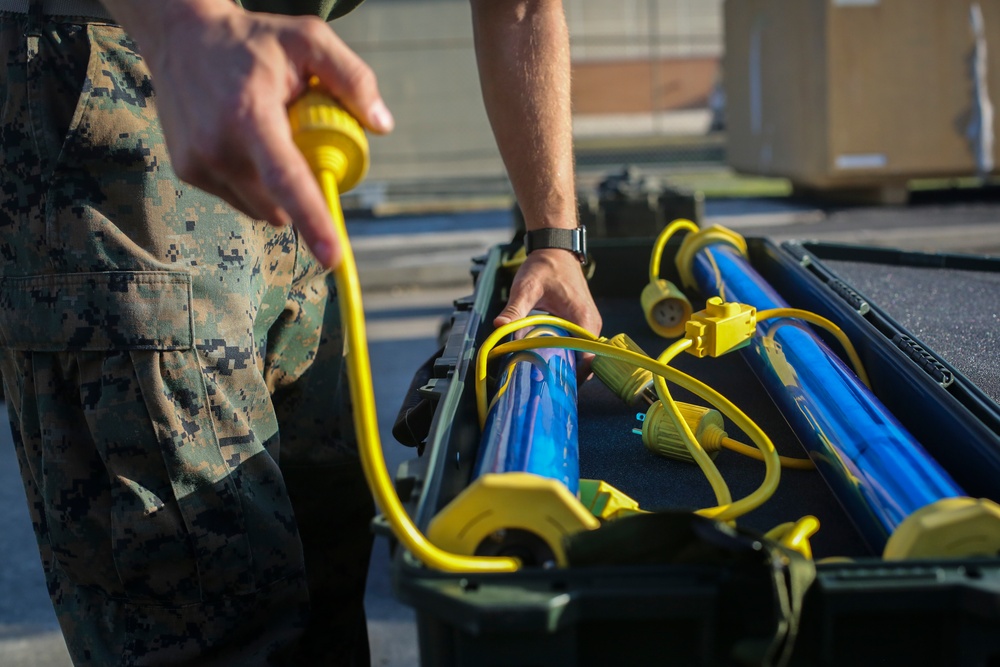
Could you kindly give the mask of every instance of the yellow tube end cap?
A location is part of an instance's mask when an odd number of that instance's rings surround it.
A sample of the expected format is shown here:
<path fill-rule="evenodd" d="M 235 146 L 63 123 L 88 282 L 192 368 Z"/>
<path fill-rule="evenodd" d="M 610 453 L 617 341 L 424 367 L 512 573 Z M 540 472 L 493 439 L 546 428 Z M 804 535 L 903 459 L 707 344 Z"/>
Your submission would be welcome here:
<path fill-rule="evenodd" d="M 565 537 L 583 530 L 594 530 L 600 523 L 564 485 L 555 480 L 524 472 L 486 473 L 478 478 L 457 496 L 431 520 L 427 533 L 428 539 L 441 549 L 465 555 L 514 556 L 529 564 L 540 564 L 552 557 L 559 566 L 566 566 L 566 557 L 562 542 Z"/>
<path fill-rule="evenodd" d="M 958 497 L 939 500 L 914 512 L 903 521 L 888 539 L 883 555 L 884 560 L 896 560 L 930 558 L 955 558 L 981 556 L 997 556 L 1000 552 L 1000 505 L 988 499 L 977 499 L 965 497 Z"/>

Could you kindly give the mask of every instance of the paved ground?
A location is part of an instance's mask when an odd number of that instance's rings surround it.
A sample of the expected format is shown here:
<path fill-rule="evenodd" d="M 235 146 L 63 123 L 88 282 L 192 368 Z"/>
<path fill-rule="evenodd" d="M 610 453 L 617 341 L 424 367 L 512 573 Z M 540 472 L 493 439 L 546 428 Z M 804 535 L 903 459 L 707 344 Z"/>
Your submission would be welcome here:
<path fill-rule="evenodd" d="M 415 369 L 435 348 L 435 337 L 442 317 L 450 311 L 452 300 L 469 292 L 468 259 L 511 236 L 505 210 L 475 213 L 351 222 L 350 227 L 364 290 L 381 432 L 391 470 L 412 453 L 392 441 L 388 429 Z M 812 238 L 920 250 L 1000 254 L 1000 205 L 987 201 L 939 199 L 907 207 L 868 209 L 825 210 L 784 200 L 711 200 L 706 207 L 708 222 L 721 222 L 748 235 L 775 238 Z M 7 429 L 0 429 L 0 665 L 7 667 L 64 667 L 69 662 L 46 596 Z M 408 667 L 418 663 L 413 612 L 394 600 L 389 589 L 386 541 L 378 540 L 369 583 L 368 605 L 375 666 Z"/>

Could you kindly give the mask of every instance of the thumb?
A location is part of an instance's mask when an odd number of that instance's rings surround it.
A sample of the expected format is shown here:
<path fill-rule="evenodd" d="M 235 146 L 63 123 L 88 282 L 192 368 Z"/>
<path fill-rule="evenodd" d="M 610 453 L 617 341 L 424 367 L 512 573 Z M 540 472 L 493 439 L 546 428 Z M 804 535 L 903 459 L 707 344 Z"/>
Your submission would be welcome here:
<path fill-rule="evenodd" d="M 526 313 L 521 313 L 515 305 L 508 303 L 495 318 L 493 322 L 494 327 L 499 327 L 524 317 L 528 314 Z"/>

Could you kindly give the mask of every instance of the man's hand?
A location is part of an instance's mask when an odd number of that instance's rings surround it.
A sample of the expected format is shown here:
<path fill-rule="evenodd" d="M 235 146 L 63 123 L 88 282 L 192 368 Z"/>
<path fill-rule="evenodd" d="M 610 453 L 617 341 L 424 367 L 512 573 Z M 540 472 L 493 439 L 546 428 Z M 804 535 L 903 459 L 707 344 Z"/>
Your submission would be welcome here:
<path fill-rule="evenodd" d="M 137 42 L 151 72 L 156 93 L 155 98 L 171 160 L 179 178 L 221 198 L 247 215 L 278 225 L 293 223 L 320 263 L 333 268 L 342 256 L 324 198 L 305 160 L 292 141 L 286 107 L 304 91 L 312 75 L 369 130 L 381 134 L 391 131 L 394 122 L 380 95 L 373 71 L 335 35 L 326 23 L 315 17 L 292 17 L 246 12 L 227 0 L 169 0 L 151 3 L 134 0 L 104 0 L 104 4 Z"/>
<path fill-rule="evenodd" d="M 559 249 L 538 249 L 529 254 L 515 276 L 511 289 L 507 305 L 494 320 L 494 326 L 498 327 L 511 321 L 525 317 L 534 309 L 540 309 L 578 324 L 596 335 L 601 332 L 602 321 L 592 297 L 579 261 L 572 253 Z"/>

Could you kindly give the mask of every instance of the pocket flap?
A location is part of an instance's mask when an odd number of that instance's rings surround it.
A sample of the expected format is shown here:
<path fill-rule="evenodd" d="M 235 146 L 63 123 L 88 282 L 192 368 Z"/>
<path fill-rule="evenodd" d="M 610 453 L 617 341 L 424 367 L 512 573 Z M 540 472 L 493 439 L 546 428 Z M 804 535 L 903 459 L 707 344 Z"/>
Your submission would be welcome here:
<path fill-rule="evenodd" d="M 190 275 L 178 272 L 159 272 L 113 271 L 4 278 L 0 284 L 0 332 L 5 347 L 20 350 L 47 351 L 107 351 L 133 349 L 156 350 L 187 350 L 193 346 L 193 330 Z"/>

